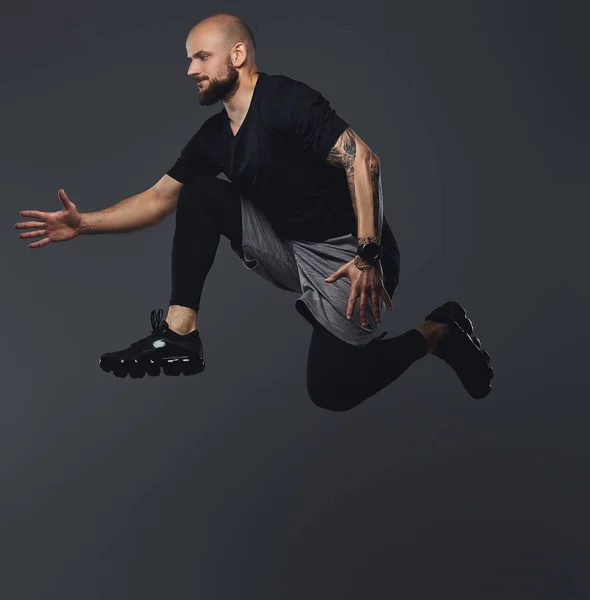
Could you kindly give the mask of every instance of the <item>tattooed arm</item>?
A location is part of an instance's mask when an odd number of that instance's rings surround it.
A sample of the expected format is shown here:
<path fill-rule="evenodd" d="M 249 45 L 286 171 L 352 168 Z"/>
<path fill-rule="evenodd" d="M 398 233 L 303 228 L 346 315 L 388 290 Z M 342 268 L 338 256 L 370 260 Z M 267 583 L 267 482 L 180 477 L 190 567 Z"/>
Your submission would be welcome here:
<path fill-rule="evenodd" d="M 341 135 L 327 157 L 327 162 L 335 167 L 345 169 L 349 187 L 353 208 L 357 218 L 357 238 L 374 237 L 380 243 L 383 215 L 383 206 L 379 159 L 349 126 Z"/>
<path fill-rule="evenodd" d="M 359 243 L 364 243 L 363 238 L 374 238 L 381 244 L 381 236 L 383 213 L 379 159 L 351 128 L 347 128 L 341 135 L 328 155 L 327 162 L 336 167 L 345 169 L 354 210 L 357 218 L 358 228 L 357 235 Z M 324 282 L 332 283 L 343 277 L 349 278 L 351 284 L 350 295 L 346 310 L 346 319 L 352 319 L 357 301 L 360 297 L 360 308 L 359 313 L 362 326 L 367 326 L 367 302 L 371 305 L 377 323 L 381 321 L 380 310 L 380 297 L 385 303 L 388 310 L 392 310 L 391 300 L 384 286 L 382 265 L 379 260 L 375 265 L 371 265 L 357 255 L 329 276 Z"/>

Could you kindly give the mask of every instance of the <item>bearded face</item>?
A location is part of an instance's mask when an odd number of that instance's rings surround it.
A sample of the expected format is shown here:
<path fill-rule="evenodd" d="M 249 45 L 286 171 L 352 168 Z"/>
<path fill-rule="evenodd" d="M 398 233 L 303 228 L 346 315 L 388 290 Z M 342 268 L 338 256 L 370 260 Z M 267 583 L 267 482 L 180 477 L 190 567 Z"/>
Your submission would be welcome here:
<path fill-rule="evenodd" d="M 233 65 L 228 54 L 224 65 L 220 72 L 214 77 L 204 72 L 194 79 L 198 82 L 199 91 L 198 98 L 200 105 L 211 105 L 221 100 L 227 100 L 233 96 L 237 90 L 238 86 L 238 71 Z"/>

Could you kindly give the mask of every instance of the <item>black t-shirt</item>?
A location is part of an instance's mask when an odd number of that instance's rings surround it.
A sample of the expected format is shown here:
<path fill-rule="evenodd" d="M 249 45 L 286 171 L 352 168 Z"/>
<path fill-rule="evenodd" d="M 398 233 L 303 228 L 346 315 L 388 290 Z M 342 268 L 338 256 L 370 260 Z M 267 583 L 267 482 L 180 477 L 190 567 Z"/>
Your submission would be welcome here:
<path fill-rule="evenodd" d="M 258 208 L 265 213 L 277 234 L 285 238 L 317 241 L 350 233 L 356 235 L 357 225 L 344 169 L 333 167 L 326 162 L 329 152 L 348 125 L 331 107 L 329 102 L 318 92 L 305 84 L 282 75 L 270 75 L 260 71 L 248 111 L 237 135 L 233 135 L 225 108 L 206 120 L 182 150 L 179 158 L 167 174 L 181 183 L 187 183 L 198 175 L 216 176 L 222 172 Z"/>

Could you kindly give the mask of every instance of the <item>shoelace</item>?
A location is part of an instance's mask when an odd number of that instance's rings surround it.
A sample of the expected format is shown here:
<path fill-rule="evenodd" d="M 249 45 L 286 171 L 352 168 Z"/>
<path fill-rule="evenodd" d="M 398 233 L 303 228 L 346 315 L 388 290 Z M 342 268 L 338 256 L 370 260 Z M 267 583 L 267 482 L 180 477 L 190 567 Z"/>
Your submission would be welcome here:
<path fill-rule="evenodd" d="M 152 310 L 150 315 L 152 330 L 153 334 L 159 328 L 163 321 L 163 309 L 159 309 L 157 310 Z"/>
<path fill-rule="evenodd" d="M 152 310 L 150 316 L 152 329 L 152 333 L 147 336 L 142 338 L 131 344 L 130 348 L 140 348 L 144 346 L 146 342 L 151 342 L 158 329 L 161 325 L 163 321 L 163 308 L 158 310 Z"/>

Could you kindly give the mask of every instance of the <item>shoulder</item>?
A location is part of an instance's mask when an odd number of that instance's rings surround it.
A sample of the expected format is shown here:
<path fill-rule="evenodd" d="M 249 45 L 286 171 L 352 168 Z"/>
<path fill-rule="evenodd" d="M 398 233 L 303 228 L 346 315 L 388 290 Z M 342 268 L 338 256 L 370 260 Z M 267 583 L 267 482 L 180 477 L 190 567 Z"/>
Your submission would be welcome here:
<path fill-rule="evenodd" d="M 291 86 L 301 82 L 283 74 L 269 74 L 265 76 L 265 80 L 269 86 L 277 89 Z"/>
<path fill-rule="evenodd" d="M 287 97 L 290 95 L 300 95 L 311 92 L 312 93 L 317 93 L 317 91 L 310 87 L 310 86 L 303 82 L 282 74 L 274 74 L 265 76 L 265 86 L 267 90 L 266 97 L 271 97 L 276 99 L 276 97 Z"/>
<path fill-rule="evenodd" d="M 267 118 L 271 121 L 281 122 L 294 114 L 302 117 L 310 110 L 318 106 L 322 106 L 327 103 L 326 99 L 316 90 L 304 82 L 285 75 L 267 75 L 264 82 L 265 93 L 261 95 L 260 103 Z"/>

